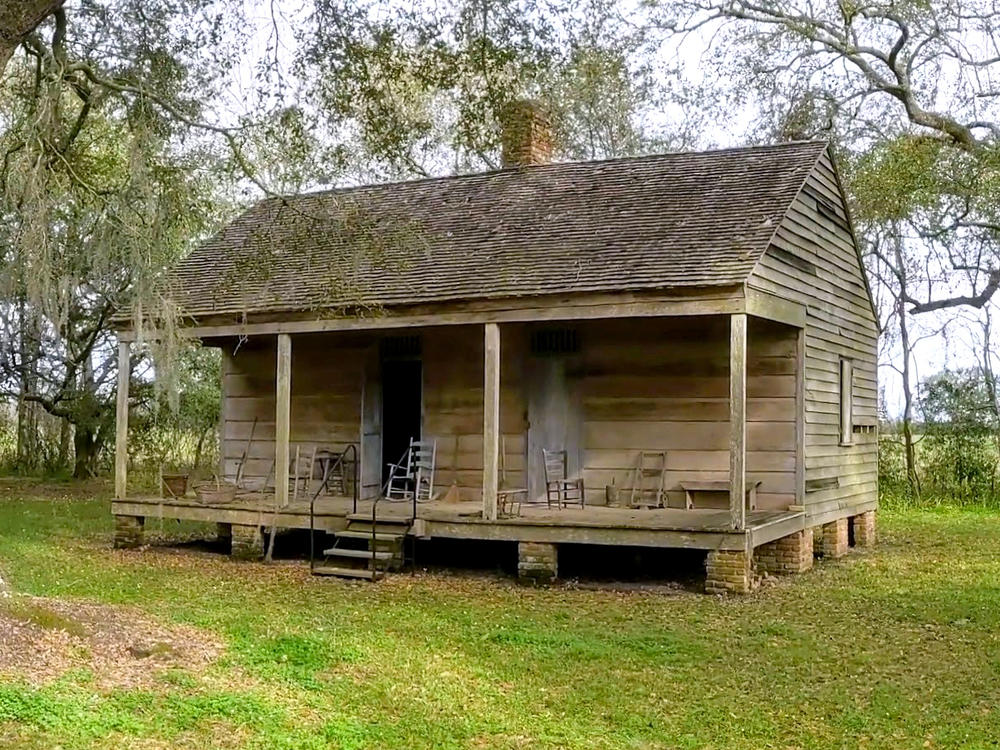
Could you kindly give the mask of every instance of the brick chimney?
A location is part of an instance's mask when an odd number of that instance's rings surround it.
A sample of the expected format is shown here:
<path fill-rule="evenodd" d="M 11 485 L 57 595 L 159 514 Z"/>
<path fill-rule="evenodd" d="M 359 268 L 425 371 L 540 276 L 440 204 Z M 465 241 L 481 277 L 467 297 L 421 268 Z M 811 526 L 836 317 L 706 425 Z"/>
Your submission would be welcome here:
<path fill-rule="evenodd" d="M 502 167 L 513 168 L 544 164 L 551 162 L 553 143 L 551 123 L 543 108 L 538 102 L 530 100 L 515 100 L 506 106 L 501 115 Z"/>

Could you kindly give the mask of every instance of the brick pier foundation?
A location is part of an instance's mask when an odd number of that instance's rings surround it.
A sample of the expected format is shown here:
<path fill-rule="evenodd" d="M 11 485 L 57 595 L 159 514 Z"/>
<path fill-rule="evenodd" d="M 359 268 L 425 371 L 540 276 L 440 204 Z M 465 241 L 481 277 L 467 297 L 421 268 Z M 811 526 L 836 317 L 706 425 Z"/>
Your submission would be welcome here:
<path fill-rule="evenodd" d="M 868 511 L 852 518 L 853 536 L 854 546 L 859 547 L 869 547 L 874 546 L 876 539 L 876 526 L 875 511 Z"/>
<path fill-rule="evenodd" d="M 751 554 L 741 550 L 715 550 L 708 553 L 706 564 L 706 573 L 705 592 L 711 594 L 750 593 L 755 583 L 751 565 Z"/>
<path fill-rule="evenodd" d="M 754 562 L 759 569 L 770 574 L 779 575 L 795 574 L 802 573 L 812 568 L 814 555 L 813 550 L 813 529 L 806 529 L 763 545 L 754 550 L 753 557 Z"/>
<path fill-rule="evenodd" d="M 144 535 L 144 516 L 114 515 L 115 526 L 114 531 L 114 547 L 120 549 L 130 549 L 142 546 Z"/>
<path fill-rule="evenodd" d="M 840 558 L 847 554 L 848 548 L 848 518 L 844 518 L 822 525 L 820 531 L 820 539 L 819 552 L 824 558 L 833 559 Z"/>
<path fill-rule="evenodd" d="M 247 560 L 260 560 L 263 556 L 263 537 L 260 526 L 254 525 L 245 525 L 231 524 L 231 556 L 236 559 Z"/>
<path fill-rule="evenodd" d="M 518 574 L 519 580 L 526 583 L 539 584 L 549 583 L 558 576 L 558 552 L 557 545 L 548 543 L 518 542 Z"/>

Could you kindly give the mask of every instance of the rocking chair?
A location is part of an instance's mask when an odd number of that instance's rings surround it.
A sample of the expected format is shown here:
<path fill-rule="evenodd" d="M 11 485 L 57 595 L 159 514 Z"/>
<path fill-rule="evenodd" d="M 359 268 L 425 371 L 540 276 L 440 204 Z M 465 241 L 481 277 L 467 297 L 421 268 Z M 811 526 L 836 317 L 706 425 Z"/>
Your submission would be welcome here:
<path fill-rule="evenodd" d="M 399 462 L 389 464 L 389 477 L 386 483 L 385 496 L 387 500 L 415 500 L 419 502 L 427 502 L 433 497 L 434 476 L 436 453 L 436 440 L 421 441 L 410 438 L 410 447 Z"/>

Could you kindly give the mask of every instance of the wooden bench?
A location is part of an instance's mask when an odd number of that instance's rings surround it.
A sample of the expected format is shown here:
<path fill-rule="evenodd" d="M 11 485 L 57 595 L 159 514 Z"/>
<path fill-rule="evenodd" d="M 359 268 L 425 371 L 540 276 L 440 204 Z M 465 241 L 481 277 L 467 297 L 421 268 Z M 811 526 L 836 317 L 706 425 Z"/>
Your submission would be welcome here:
<path fill-rule="evenodd" d="M 685 493 L 685 508 L 690 509 L 694 508 L 692 492 L 701 492 L 730 493 L 730 483 L 725 480 L 720 481 L 702 481 L 682 482 L 681 486 Z M 757 490 L 762 481 L 747 481 L 746 486 L 746 492 L 748 507 L 751 511 L 756 509 Z"/>

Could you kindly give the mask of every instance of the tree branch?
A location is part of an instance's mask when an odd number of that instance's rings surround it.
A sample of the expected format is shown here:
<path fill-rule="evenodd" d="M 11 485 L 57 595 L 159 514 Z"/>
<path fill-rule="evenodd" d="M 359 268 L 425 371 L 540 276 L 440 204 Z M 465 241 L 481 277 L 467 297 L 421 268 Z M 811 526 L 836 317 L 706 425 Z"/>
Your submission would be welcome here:
<path fill-rule="evenodd" d="M 4 73 L 6 66 L 17 47 L 44 21 L 63 6 L 65 0 L 6 0 L 0 7 L 0 76 Z"/>
<path fill-rule="evenodd" d="M 983 308 L 1000 288 L 1000 270 L 990 271 L 988 283 L 978 294 L 965 296 L 957 296 L 934 300 L 930 300 L 921 302 L 907 295 L 904 300 L 911 305 L 910 312 L 916 314 L 957 307 L 966 306 L 977 308 Z"/>

